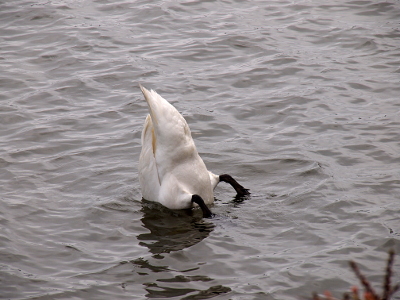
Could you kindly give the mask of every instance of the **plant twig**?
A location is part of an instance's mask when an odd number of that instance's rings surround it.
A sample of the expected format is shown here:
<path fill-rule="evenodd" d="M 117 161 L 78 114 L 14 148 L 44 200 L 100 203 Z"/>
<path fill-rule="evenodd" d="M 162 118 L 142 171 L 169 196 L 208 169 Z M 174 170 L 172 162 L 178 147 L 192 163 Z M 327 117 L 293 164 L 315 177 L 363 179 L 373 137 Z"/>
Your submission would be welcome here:
<path fill-rule="evenodd" d="M 386 266 L 384 279 L 383 282 L 383 286 L 382 297 L 379 297 L 374 290 L 371 285 L 367 278 L 363 275 L 359 269 L 358 265 L 353 261 L 349 262 L 350 266 L 362 284 L 365 290 L 363 296 L 363 300 L 390 300 L 393 295 L 400 289 L 400 284 L 398 284 L 393 287 L 391 285 L 391 278 L 393 274 L 392 268 L 393 268 L 395 254 L 393 249 L 388 252 L 389 255 Z M 344 294 L 342 300 L 361 300 L 359 290 L 357 286 L 352 286 L 351 290 L 351 294 L 347 293 Z M 317 293 L 313 293 L 313 300 L 336 300 L 329 291 L 324 292 L 324 297 L 320 297 Z"/>
<path fill-rule="evenodd" d="M 379 299 L 379 298 L 373 289 L 369 282 L 366 278 L 360 271 L 357 265 L 354 261 L 350 261 L 350 265 L 356 275 L 364 287 L 366 291 L 367 292 L 371 294 L 374 299 Z"/>
<path fill-rule="evenodd" d="M 388 300 L 390 297 L 392 293 L 391 283 L 392 269 L 394 258 L 394 250 L 392 249 L 390 250 L 389 251 L 389 256 L 387 262 L 386 271 L 384 279 L 382 296 L 382 300 Z"/>

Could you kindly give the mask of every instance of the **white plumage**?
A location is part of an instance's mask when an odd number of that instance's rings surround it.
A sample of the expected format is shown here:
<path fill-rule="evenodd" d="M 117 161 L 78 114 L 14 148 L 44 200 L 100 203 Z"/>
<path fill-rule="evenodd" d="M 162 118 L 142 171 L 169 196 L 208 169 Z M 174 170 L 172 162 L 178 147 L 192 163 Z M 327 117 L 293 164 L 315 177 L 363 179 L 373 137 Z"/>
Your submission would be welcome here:
<path fill-rule="evenodd" d="M 159 202 L 170 209 L 184 209 L 191 208 L 195 202 L 202 208 L 204 216 L 210 217 L 211 213 L 206 206 L 214 202 L 213 190 L 220 181 L 225 181 L 231 184 L 241 197 L 250 193 L 228 175 L 216 175 L 208 171 L 195 146 L 188 124 L 181 114 L 167 101 L 154 91 L 150 91 L 140 86 L 147 103 L 150 113 L 146 118 L 142 134 L 142 149 L 139 162 L 139 178 L 143 199 Z"/>

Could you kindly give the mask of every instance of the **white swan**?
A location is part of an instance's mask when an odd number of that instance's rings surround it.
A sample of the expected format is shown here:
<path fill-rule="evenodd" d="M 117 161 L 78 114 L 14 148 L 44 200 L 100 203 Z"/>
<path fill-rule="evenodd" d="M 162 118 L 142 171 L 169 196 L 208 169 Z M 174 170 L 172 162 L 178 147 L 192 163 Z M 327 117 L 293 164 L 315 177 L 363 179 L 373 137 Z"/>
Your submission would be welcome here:
<path fill-rule="evenodd" d="M 183 117 L 172 105 L 153 90 L 149 91 L 140 85 L 141 90 L 147 102 L 150 114 L 146 118 L 142 134 L 142 148 L 139 161 L 139 179 L 143 198 L 150 201 L 155 201 L 171 209 L 185 209 L 193 207 L 194 202 L 202 209 L 204 218 L 212 216 L 208 206 L 214 202 L 213 190 L 221 180 L 230 184 L 237 191 L 237 196 L 241 197 L 249 194 L 248 190 L 236 182 L 230 175 L 224 174 L 219 176 L 208 171 L 197 151 L 187 122 Z"/>

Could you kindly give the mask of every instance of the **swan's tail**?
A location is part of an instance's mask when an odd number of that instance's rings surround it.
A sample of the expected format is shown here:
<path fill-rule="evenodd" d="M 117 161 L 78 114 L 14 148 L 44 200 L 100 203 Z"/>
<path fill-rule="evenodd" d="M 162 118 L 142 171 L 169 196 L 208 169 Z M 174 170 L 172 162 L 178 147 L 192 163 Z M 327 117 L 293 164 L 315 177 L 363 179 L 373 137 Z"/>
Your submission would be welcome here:
<path fill-rule="evenodd" d="M 151 118 L 155 132 L 155 138 L 158 142 L 169 145 L 172 147 L 179 147 L 178 143 L 187 142 L 187 138 L 191 139 L 190 130 L 185 120 L 177 110 L 166 100 L 153 90 L 148 90 L 141 85 L 139 85 L 148 105 Z"/>
<path fill-rule="evenodd" d="M 154 117 L 152 111 L 153 113 L 153 107 L 156 106 L 157 101 L 158 102 L 155 98 L 160 97 L 156 92 L 152 90 L 150 91 L 148 90 L 140 84 L 139 85 L 139 86 L 143 94 L 148 105 L 151 117 L 153 117 Z M 158 121 L 154 118 L 153 118 L 154 122 L 156 122 Z"/>
<path fill-rule="evenodd" d="M 164 123 L 162 119 L 168 116 L 171 112 L 173 113 L 177 112 L 175 108 L 155 91 L 153 90 L 148 90 L 144 87 L 141 85 L 139 85 L 142 92 L 148 105 L 150 113 L 153 123 L 157 124 L 162 123 Z"/>

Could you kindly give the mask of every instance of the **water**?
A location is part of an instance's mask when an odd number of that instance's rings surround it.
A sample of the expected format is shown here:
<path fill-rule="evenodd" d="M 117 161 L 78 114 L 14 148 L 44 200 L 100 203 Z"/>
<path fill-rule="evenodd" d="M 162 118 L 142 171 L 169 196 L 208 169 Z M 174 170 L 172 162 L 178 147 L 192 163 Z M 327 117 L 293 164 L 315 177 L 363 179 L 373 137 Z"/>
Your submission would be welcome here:
<path fill-rule="evenodd" d="M 398 1 L 160 1 L 156 3 L 144 1 L 69 0 L 39 1 L 15 0 L 0 3 L 0 143 L 0 290 L 2 299 L 298 299 L 329 289 L 338 297 L 358 282 L 346 263 L 353 258 L 379 290 L 387 251 L 392 247 L 400 254 L 400 129 L 400 24 L 400 5 Z M 251 198 L 236 203 L 232 188 L 222 184 L 216 189 L 215 219 L 202 219 L 200 212 L 174 212 L 141 200 L 137 171 L 141 129 L 148 109 L 138 88 L 138 83 L 156 90 L 178 108 L 188 121 L 198 148 L 209 169 L 216 173 L 229 173 L 252 192 Z M 399 281 L 400 258 L 396 257 L 394 281 Z"/>

